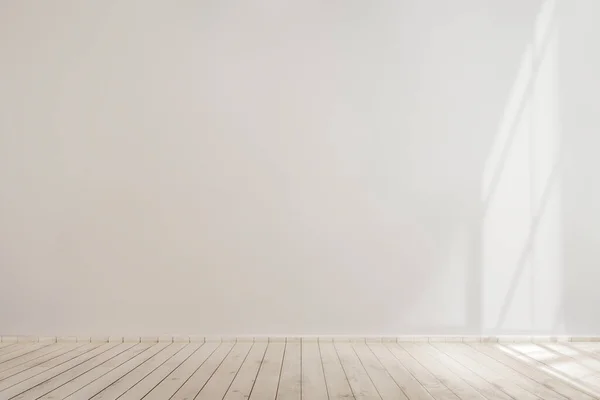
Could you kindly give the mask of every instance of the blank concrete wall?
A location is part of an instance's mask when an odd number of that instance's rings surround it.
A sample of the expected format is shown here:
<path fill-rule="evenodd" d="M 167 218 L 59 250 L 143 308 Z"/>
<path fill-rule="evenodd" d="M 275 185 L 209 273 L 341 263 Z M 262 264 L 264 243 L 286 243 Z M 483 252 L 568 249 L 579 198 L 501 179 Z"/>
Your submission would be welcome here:
<path fill-rule="evenodd" d="M 595 0 L 518 0 L 286 1 L 55 1 L 11 0 L 0 3 L 0 328 L 1 334 L 417 334 L 600 333 L 600 317 L 597 313 L 600 245 L 598 103 L 600 48 L 597 18 L 600 6 Z"/>

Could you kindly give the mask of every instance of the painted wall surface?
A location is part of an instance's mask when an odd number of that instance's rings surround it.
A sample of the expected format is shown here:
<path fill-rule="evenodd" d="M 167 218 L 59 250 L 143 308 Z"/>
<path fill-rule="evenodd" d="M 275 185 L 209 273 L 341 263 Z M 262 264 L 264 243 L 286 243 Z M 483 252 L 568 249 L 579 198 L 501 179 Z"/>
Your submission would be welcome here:
<path fill-rule="evenodd" d="M 523 0 L 245 1 L 189 0 L 167 1 L 57 1 L 9 0 L 0 2 L 0 333 L 45 335 L 130 334 L 599 334 L 600 231 L 599 144 L 600 2 L 593 0 Z"/>

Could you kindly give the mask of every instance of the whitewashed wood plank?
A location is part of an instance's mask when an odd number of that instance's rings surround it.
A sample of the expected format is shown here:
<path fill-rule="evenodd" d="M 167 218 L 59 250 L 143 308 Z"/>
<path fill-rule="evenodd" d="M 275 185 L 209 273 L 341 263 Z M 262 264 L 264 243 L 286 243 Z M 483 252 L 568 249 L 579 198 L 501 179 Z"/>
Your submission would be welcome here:
<path fill-rule="evenodd" d="M 386 343 L 385 345 L 389 350 L 402 364 L 421 384 L 436 400 L 458 400 L 459 398 L 445 383 L 445 379 L 440 380 L 434 375 L 419 361 L 415 357 L 400 346 L 394 343 Z"/>
<path fill-rule="evenodd" d="M 54 390 L 62 386 L 90 370 L 120 354 L 132 346 L 132 344 L 122 344 L 113 347 L 75 366 L 48 380 L 33 387 L 12 398 L 16 400 L 37 399 Z"/>
<path fill-rule="evenodd" d="M 144 397 L 184 362 L 197 350 L 199 349 L 202 344 L 198 343 L 192 343 L 194 344 L 189 344 L 163 364 L 149 374 L 137 384 L 124 394 L 120 399 L 123 400 L 138 400 Z"/>
<path fill-rule="evenodd" d="M 46 343 L 47 344 L 31 343 L 33 344 L 26 344 L 18 345 L 14 350 L 1 355 L 0 356 L 0 367 L 5 363 L 12 360 L 22 357 L 37 350 L 41 349 L 50 345 Z"/>
<path fill-rule="evenodd" d="M 423 346 L 419 346 L 421 350 L 445 367 L 457 377 L 458 377 L 473 389 L 480 395 L 489 400 L 511 400 L 510 396 L 499 388 L 493 385 L 457 361 L 438 349 L 430 343 L 429 345 L 425 344 Z"/>
<path fill-rule="evenodd" d="M 15 396 L 63 373 L 100 354 L 113 348 L 116 344 L 107 344 L 103 345 L 95 344 L 89 344 L 76 349 L 62 356 L 29 369 L 0 382 L 0 393 L 8 397 Z"/>
<path fill-rule="evenodd" d="M 209 342 L 203 343 L 193 342 L 192 345 L 199 345 L 200 347 L 186 360 L 164 380 L 147 395 L 143 400 L 155 400 L 170 399 L 171 397 L 192 375 L 210 356 L 219 346 L 219 342 Z"/>
<path fill-rule="evenodd" d="M 590 356 L 596 359 L 600 359 L 600 343 L 596 342 L 571 342 L 567 343 L 560 343 L 580 352 L 580 356 Z"/>
<path fill-rule="evenodd" d="M 18 374 L 34 367 L 48 362 L 53 359 L 60 357 L 82 346 L 82 344 L 64 344 L 60 349 L 28 361 L 22 364 L 17 365 L 9 369 L 0 372 L 0 382 L 8 378 Z"/>
<path fill-rule="evenodd" d="M 493 382 L 498 379 L 498 385 L 510 387 L 511 384 L 515 384 L 539 398 L 546 400 L 565 400 L 565 397 L 549 389 L 535 381 L 517 372 L 503 364 L 477 351 L 470 346 L 463 344 L 445 344 L 440 346 L 447 353 L 475 371 L 483 373 L 487 376 L 489 381 Z"/>
<path fill-rule="evenodd" d="M 508 344 L 504 344 L 501 348 L 514 352 L 520 356 L 525 356 L 537 361 L 556 371 L 558 373 L 563 374 L 567 377 L 573 379 L 578 379 L 586 377 L 593 373 L 593 370 L 579 363 L 570 357 L 551 350 L 546 347 L 531 343 L 528 344 L 520 344 L 516 345 Z"/>
<path fill-rule="evenodd" d="M 183 384 L 177 392 L 173 395 L 172 400 L 177 400 L 192 399 L 200 393 L 201 391 L 227 356 L 233 347 L 234 342 L 220 342 L 218 347 L 199 368 L 195 370 L 188 380 Z"/>
<path fill-rule="evenodd" d="M 28 368 L 4 378 L 0 382 L 0 392 L 19 384 L 26 382 L 31 383 L 31 387 L 61 372 L 70 367 L 67 363 L 86 353 L 90 352 L 99 347 L 100 343 L 94 345 L 80 346 L 57 357 L 48 359 L 38 364 L 33 365 Z M 11 370 L 5 372 L 7 373 Z"/>
<path fill-rule="evenodd" d="M 16 343 L 12 350 L 21 354 L 0 364 L 0 400 L 15 397 L 20 400 L 32 398 L 80 400 L 89 399 L 137 399 L 146 395 L 144 400 L 189 399 L 214 399 L 240 400 L 251 399 L 312 400 L 354 398 L 344 367 L 355 365 L 376 389 L 375 393 L 359 393 L 359 398 L 446 400 L 472 397 L 472 392 L 465 393 L 465 385 L 486 399 L 517 400 L 588 400 L 600 398 L 600 375 L 600 343 L 428 343 L 354 342 L 300 341 L 289 339 L 284 341 L 258 342 L 211 342 L 190 353 L 171 359 L 177 350 L 157 361 L 155 357 L 173 344 L 130 343 L 109 345 L 136 346 L 119 352 L 112 353 L 100 343 Z M 343 366 L 334 346 L 340 351 Z"/>
<path fill-rule="evenodd" d="M 140 343 L 142 344 L 125 346 L 125 351 L 122 352 L 82 374 L 40 398 L 42 400 L 63 399 L 73 393 L 78 391 L 89 384 L 100 378 L 115 368 L 116 368 L 151 347 L 151 343 Z"/>
<path fill-rule="evenodd" d="M 211 378 L 200 392 L 196 398 L 196 400 L 205 400 L 222 399 L 228 390 L 252 346 L 252 342 L 237 342 L 223 362 L 217 369 Z"/>
<path fill-rule="evenodd" d="M 257 377 L 261 365 L 267 349 L 268 344 L 265 340 L 264 342 L 255 342 L 253 346 L 227 392 L 223 400 L 245 400 L 249 397 Z"/>
<path fill-rule="evenodd" d="M 526 400 L 540 400 L 540 397 L 522 388 L 511 381 L 506 379 L 501 375 L 496 373 L 485 366 L 476 362 L 466 357 L 450 345 L 445 343 L 431 343 L 432 348 L 437 351 L 436 355 L 448 368 L 453 370 L 480 392 L 488 399 L 495 399 L 510 400 L 516 398 Z"/>
<path fill-rule="evenodd" d="M 571 349 L 575 352 L 577 352 L 576 358 L 580 359 L 584 358 L 588 358 L 596 360 L 600 360 L 600 343 L 596 342 L 580 342 L 564 343 L 563 341 L 562 345 Z M 596 371 L 596 375 L 600 375 L 600 371 Z"/>
<path fill-rule="evenodd" d="M 354 396 L 357 400 L 364 399 L 380 399 L 381 397 L 355 352 L 354 351 L 351 342 L 338 342 L 334 342 L 334 346 L 338 354 L 341 363 L 346 375 Z"/>
<path fill-rule="evenodd" d="M 428 343 L 423 343 L 415 344 L 407 343 L 397 344 L 407 351 L 460 398 L 464 400 L 481 400 L 486 398 L 465 381 L 459 374 L 455 373 L 434 357 L 428 354 L 428 350 L 432 346 Z"/>
<path fill-rule="evenodd" d="M 542 348 L 560 355 L 564 356 L 567 362 L 571 361 L 576 363 L 586 369 L 586 370 L 589 375 L 598 375 L 600 372 L 600 360 L 593 357 L 582 356 L 580 352 L 574 348 L 565 345 L 561 343 L 539 343 L 538 346 Z"/>
<path fill-rule="evenodd" d="M 370 349 L 366 343 L 360 343 L 356 344 L 351 344 L 356 354 L 382 399 L 399 400 L 408 400 L 408 398 L 404 392 L 387 371 Z"/>
<path fill-rule="evenodd" d="M 174 343 L 168 345 L 138 366 L 92 397 L 95 400 L 114 400 L 120 397 L 148 375 L 188 345 L 184 343 Z M 158 346 L 162 346 L 160 343 Z"/>
<path fill-rule="evenodd" d="M 45 355 L 57 352 L 66 346 L 63 344 L 54 344 L 52 345 L 46 346 L 26 354 L 22 356 L 0 364 L 0 373 L 39 358 Z"/>
<path fill-rule="evenodd" d="M 19 348 L 20 344 L 10 342 L 12 343 L 0 343 L 0 355 L 10 352 L 14 351 Z"/>
<path fill-rule="evenodd" d="M 327 386 L 325 380 L 324 370 L 323 366 L 318 342 L 315 340 L 310 341 L 302 341 L 302 375 L 301 379 L 302 385 L 302 400 L 327 400 L 328 398 Z"/>
<path fill-rule="evenodd" d="M 65 398 L 70 400 L 89 399 L 91 398 L 123 377 L 150 358 L 166 348 L 169 345 L 166 343 L 153 345 L 144 351 L 138 354 L 129 360 L 113 369 L 101 377 L 96 380 L 72 393 L 71 395 Z"/>
<path fill-rule="evenodd" d="M 369 348 L 394 380 L 403 391 L 409 399 L 434 400 L 432 396 L 409 371 L 402 364 L 396 357 L 394 357 L 384 344 L 376 343 L 374 344 L 367 344 Z"/>
<path fill-rule="evenodd" d="M 302 348 L 301 350 L 302 345 L 299 340 L 294 340 L 292 341 L 287 341 L 284 356 L 278 388 L 278 392 L 276 398 L 279 400 L 301 400 L 302 396 Z"/>
<path fill-rule="evenodd" d="M 330 399 L 335 400 L 341 399 L 354 398 L 354 395 L 351 388 L 344 370 L 342 366 L 338 355 L 332 341 L 320 341 L 319 346 L 321 354 L 326 384 Z"/>
<path fill-rule="evenodd" d="M 268 346 L 253 389 L 250 395 L 250 400 L 260 400 L 275 399 L 277 391 L 285 349 L 285 342 L 269 342 Z"/>
<path fill-rule="evenodd" d="M 516 353 L 510 354 L 509 352 L 500 350 L 503 346 L 496 344 L 488 344 L 468 343 L 468 345 L 499 362 L 547 387 L 564 396 L 571 399 L 591 400 L 595 397 L 587 394 L 553 375 L 549 374 L 546 367 L 542 364 L 524 355 L 519 355 Z"/>
<path fill-rule="evenodd" d="M 505 345 L 501 348 L 509 349 L 519 355 L 532 359 L 545 366 L 545 371 L 550 374 L 561 378 L 564 380 L 594 396 L 600 396 L 600 378 L 594 375 L 594 370 L 583 364 L 580 361 L 555 351 L 546 346 L 532 344 L 520 345 Z"/>

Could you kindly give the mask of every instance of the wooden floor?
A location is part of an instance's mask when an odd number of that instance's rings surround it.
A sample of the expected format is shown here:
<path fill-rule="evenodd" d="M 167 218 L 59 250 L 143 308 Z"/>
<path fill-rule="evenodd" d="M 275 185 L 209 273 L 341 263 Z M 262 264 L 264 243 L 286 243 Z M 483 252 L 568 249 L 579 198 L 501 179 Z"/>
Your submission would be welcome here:
<path fill-rule="evenodd" d="M 600 343 L 494 344 L 468 343 L 372 343 L 287 341 L 289 342 L 124 343 L 0 344 L 0 399 L 154 399 L 158 400 L 177 399 L 305 399 L 310 400 L 333 399 L 543 399 L 598 399 L 600 395 Z"/>

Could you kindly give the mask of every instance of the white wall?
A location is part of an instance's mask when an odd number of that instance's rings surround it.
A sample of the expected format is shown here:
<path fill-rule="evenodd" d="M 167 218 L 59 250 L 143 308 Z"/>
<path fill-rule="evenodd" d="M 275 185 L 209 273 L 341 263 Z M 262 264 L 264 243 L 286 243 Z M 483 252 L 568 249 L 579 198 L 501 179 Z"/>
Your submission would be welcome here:
<path fill-rule="evenodd" d="M 598 103 L 600 52 L 597 18 L 600 4 L 593 0 L 523 1 L 519 0 L 287 1 L 57 1 L 9 0 L 0 4 L 0 334 L 277 334 L 600 333 L 600 315 L 596 314 L 600 228 L 597 148 L 600 143 Z"/>

